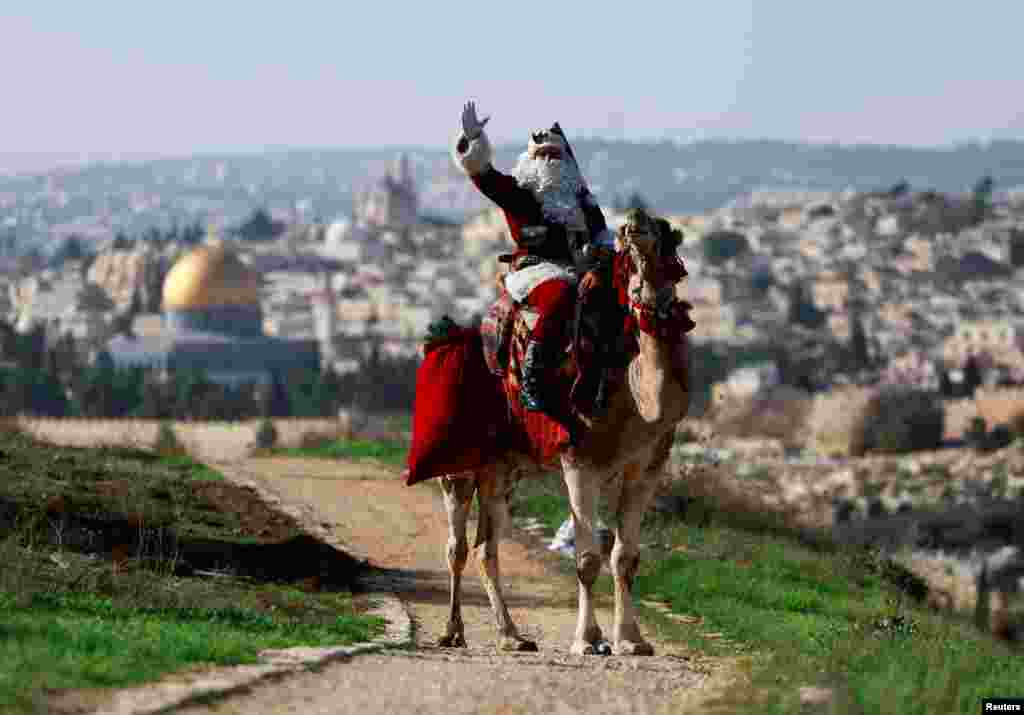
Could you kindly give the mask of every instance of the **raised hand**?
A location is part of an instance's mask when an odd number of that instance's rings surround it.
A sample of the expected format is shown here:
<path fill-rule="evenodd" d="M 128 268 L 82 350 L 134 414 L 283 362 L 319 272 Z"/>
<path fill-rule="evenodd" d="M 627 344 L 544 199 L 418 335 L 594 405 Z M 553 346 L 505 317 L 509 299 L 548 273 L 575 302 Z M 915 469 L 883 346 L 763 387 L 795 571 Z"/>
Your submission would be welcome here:
<path fill-rule="evenodd" d="M 490 117 L 486 117 L 482 120 L 479 120 L 476 113 L 475 103 L 469 100 L 464 107 L 462 114 L 462 124 L 464 135 L 471 140 L 475 139 L 479 136 Z"/>

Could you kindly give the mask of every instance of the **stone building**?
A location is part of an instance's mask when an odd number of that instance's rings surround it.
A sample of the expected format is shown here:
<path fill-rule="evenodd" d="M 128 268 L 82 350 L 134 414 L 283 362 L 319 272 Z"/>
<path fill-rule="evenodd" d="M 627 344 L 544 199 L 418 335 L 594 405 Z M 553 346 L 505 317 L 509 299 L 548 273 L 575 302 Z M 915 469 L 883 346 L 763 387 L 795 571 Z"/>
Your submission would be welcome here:
<path fill-rule="evenodd" d="M 369 187 L 356 193 L 354 197 L 354 211 L 356 222 L 364 225 L 401 231 L 409 230 L 416 222 L 419 210 L 418 197 L 409 166 L 408 157 L 404 154 L 399 154 L 392 169 Z"/>
<path fill-rule="evenodd" d="M 983 320 L 964 322 L 958 325 L 954 333 L 942 343 L 942 360 L 949 367 L 962 367 L 970 355 L 983 356 L 994 364 L 1012 368 L 1024 367 L 1024 355 L 1021 348 L 1024 343 L 1024 331 L 1020 325 L 1012 320 Z"/>
<path fill-rule="evenodd" d="M 845 276 L 833 271 L 827 271 L 821 273 L 811 285 L 811 290 L 814 306 L 822 310 L 829 310 L 837 312 L 842 312 L 846 310 L 849 299 L 850 290 L 849 281 Z"/>
<path fill-rule="evenodd" d="M 218 240 L 212 240 L 179 259 L 167 275 L 163 287 L 163 332 L 155 336 L 116 336 L 107 343 L 107 352 L 115 366 L 152 368 L 164 370 L 203 370 L 211 380 L 230 383 L 269 382 L 275 374 L 293 368 L 319 369 L 320 365 L 319 346 L 317 340 L 294 340 L 264 335 L 261 305 L 261 275 L 243 262 L 227 244 Z"/>

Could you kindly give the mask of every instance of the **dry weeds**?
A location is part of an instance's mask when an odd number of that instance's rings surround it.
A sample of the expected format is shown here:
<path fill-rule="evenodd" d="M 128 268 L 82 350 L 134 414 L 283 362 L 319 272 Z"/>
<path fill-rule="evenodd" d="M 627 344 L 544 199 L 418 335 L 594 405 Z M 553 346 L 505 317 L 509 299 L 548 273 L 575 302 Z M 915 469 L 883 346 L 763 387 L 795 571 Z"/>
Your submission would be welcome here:
<path fill-rule="evenodd" d="M 0 429 L 18 429 L 44 441 L 63 446 L 95 447 L 113 445 L 152 449 L 162 420 L 121 419 L 37 418 L 19 417 L 0 422 Z M 201 461 L 218 462 L 233 461 L 246 458 L 252 453 L 260 419 L 232 422 L 177 421 L 173 423 L 173 429 L 179 442 L 191 456 Z M 283 418 L 273 420 L 277 430 L 279 447 L 299 447 L 314 434 L 322 439 L 351 436 L 351 428 L 347 419 L 341 418 Z"/>

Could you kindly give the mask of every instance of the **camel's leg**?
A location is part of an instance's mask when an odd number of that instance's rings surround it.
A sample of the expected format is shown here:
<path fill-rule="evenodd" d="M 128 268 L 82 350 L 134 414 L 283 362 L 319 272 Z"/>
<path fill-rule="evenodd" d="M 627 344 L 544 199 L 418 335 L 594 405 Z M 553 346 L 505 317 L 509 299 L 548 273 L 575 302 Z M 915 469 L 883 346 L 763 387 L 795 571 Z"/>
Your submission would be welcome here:
<path fill-rule="evenodd" d="M 597 498 L 597 486 L 594 478 L 567 460 L 563 460 L 563 472 L 570 500 L 573 520 L 578 588 L 578 617 L 576 630 L 570 652 L 579 655 L 610 654 L 610 649 L 603 639 L 603 635 L 595 617 L 594 608 L 593 588 L 602 567 L 602 558 L 595 536 L 595 529 Z"/>
<path fill-rule="evenodd" d="M 619 655 L 654 655 L 653 647 L 642 638 L 637 622 L 634 607 L 632 590 L 639 563 L 639 541 L 641 522 L 647 506 L 657 487 L 660 468 L 655 472 L 641 470 L 640 465 L 632 464 L 624 470 L 621 493 L 616 516 L 615 541 L 610 560 L 615 586 L 614 652 Z"/>
<path fill-rule="evenodd" d="M 506 606 L 502 593 L 498 555 L 501 536 L 507 516 L 507 502 L 508 494 L 507 475 L 504 469 L 498 468 L 491 471 L 486 478 L 481 478 L 478 486 L 479 516 L 475 547 L 481 579 L 487 592 L 498 626 L 498 649 L 505 651 L 537 651 L 537 643 L 520 636 Z"/>
<path fill-rule="evenodd" d="M 467 518 L 472 497 L 476 487 L 476 478 L 456 478 L 444 476 L 439 481 L 444 499 L 449 529 L 446 551 L 447 562 L 450 575 L 450 613 L 446 633 L 437 644 L 442 647 L 465 647 L 464 625 L 461 614 L 461 582 L 468 555 L 468 544 L 466 534 Z"/>

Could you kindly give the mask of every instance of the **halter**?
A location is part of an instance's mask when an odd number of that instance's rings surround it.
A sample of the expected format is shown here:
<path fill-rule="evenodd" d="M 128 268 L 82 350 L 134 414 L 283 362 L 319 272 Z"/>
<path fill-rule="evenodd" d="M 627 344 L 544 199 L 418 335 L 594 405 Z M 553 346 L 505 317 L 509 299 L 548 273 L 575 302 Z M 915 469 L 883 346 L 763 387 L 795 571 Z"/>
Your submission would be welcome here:
<path fill-rule="evenodd" d="M 629 279 L 636 272 L 646 273 L 648 269 L 647 263 L 652 259 L 642 253 L 631 244 L 628 236 L 624 236 L 623 250 L 616 255 L 613 271 L 613 283 L 617 291 L 620 304 L 629 308 L 630 314 L 627 320 L 627 328 L 630 333 L 637 329 L 660 339 L 670 339 L 677 338 L 692 330 L 695 325 L 688 312 L 694 308 L 692 304 L 677 297 L 673 291 L 651 303 L 641 300 L 638 295 L 629 295 Z M 673 251 L 669 256 L 659 250 L 657 271 L 673 286 L 688 274 L 682 261 Z"/>

